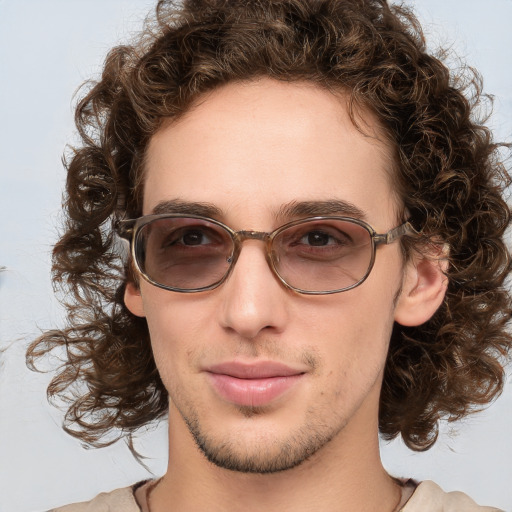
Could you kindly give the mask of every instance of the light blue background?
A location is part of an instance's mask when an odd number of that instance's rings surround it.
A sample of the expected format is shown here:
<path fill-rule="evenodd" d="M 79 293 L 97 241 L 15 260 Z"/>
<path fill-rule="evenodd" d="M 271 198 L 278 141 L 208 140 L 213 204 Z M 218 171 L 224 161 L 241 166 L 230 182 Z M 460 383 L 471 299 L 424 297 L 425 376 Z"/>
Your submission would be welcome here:
<path fill-rule="evenodd" d="M 65 143 L 73 143 L 72 94 L 81 82 L 98 73 L 107 49 L 137 30 L 154 2 L 146 0 L 0 0 L 0 266 L 7 266 L 7 271 L 0 275 L 0 345 L 4 350 L 0 357 L 0 512 L 36 512 L 69 502 L 89 499 L 98 493 L 148 477 L 148 473 L 134 460 L 123 443 L 101 450 L 84 450 L 77 441 L 60 431 L 60 412 L 46 404 L 45 389 L 51 376 L 29 372 L 24 365 L 24 350 L 41 329 L 59 326 L 63 315 L 53 296 L 50 274 L 50 250 L 56 239 L 64 172 L 60 162 Z M 502 397 L 486 411 L 457 425 L 458 434 L 445 425 L 435 449 L 423 454 L 408 452 L 399 441 L 383 446 L 383 457 L 388 470 L 398 476 L 435 479 L 446 490 L 459 489 L 469 493 L 479 502 L 496 505 L 512 512 L 512 386 L 509 382 Z M 405 3 L 416 6 L 433 47 L 452 45 L 456 52 L 480 70 L 485 78 L 485 90 L 496 96 L 493 124 L 498 139 L 512 140 L 512 0 L 418 0 Z M 149 457 L 147 464 L 159 475 L 165 470 L 166 448 L 165 424 L 140 437 L 137 447 Z"/>

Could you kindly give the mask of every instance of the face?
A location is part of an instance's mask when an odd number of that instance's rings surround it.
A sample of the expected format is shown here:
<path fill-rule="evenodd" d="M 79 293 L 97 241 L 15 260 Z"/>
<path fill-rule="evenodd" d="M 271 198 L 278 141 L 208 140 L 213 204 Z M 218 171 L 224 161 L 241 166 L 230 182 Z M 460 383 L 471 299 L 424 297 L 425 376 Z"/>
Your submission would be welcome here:
<path fill-rule="evenodd" d="M 368 279 L 358 287 L 335 295 L 304 296 L 285 288 L 270 271 L 261 240 L 246 240 L 230 277 L 217 289 L 189 294 L 166 291 L 141 280 L 139 289 L 129 285 L 125 300 L 132 313 L 147 317 L 155 360 L 170 398 L 170 432 L 197 452 L 197 446 L 218 466 L 245 472 L 271 472 L 291 468 L 337 444 L 363 441 L 369 433 L 376 438 L 379 393 L 397 297 L 404 275 L 399 243 L 378 247 L 375 265 Z M 400 223 L 399 206 L 391 185 L 392 152 L 379 133 L 379 127 L 370 114 L 360 117 L 365 134 L 357 130 L 349 118 L 343 98 L 309 84 L 289 84 L 267 80 L 223 86 L 206 96 L 178 122 L 165 125 L 152 139 L 148 148 L 144 195 L 144 214 L 166 211 L 206 212 L 236 230 L 272 231 L 286 222 L 310 215 L 357 213 L 381 234 Z"/>

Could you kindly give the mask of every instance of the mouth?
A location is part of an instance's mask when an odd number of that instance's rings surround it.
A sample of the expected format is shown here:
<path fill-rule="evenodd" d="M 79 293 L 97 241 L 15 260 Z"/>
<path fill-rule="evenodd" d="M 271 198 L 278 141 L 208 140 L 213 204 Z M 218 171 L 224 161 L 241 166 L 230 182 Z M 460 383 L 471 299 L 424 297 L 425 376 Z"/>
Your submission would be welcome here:
<path fill-rule="evenodd" d="M 237 362 L 227 362 L 207 368 L 206 373 L 214 390 L 220 397 L 229 402 L 239 406 L 260 407 L 268 404 L 284 394 L 300 382 L 305 374 L 303 369 L 291 367 L 281 363 L 268 361 L 249 364 Z"/>

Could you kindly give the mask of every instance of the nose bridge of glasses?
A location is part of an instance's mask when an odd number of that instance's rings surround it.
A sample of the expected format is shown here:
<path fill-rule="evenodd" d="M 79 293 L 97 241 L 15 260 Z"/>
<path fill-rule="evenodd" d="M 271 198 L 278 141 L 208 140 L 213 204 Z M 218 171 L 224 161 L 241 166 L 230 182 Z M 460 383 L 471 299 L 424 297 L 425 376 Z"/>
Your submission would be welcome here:
<path fill-rule="evenodd" d="M 272 269 L 271 256 L 270 258 L 271 235 L 270 233 L 252 230 L 241 230 L 233 233 L 233 237 L 235 244 L 235 248 L 233 257 L 231 259 L 231 263 L 235 263 L 237 260 L 240 253 L 242 247 L 242 243 L 246 240 L 257 240 L 265 243 L 265 248 L 266 258 Z"/>
<path fill-rule="evenodd" d="M 269 233 L 265 232 L 250 230 L 243 230 L 235 232 L 235 237 L 240 243 L 246 240 L 252 239 L 261 241 L 266 242 L 269 238 Z"/>

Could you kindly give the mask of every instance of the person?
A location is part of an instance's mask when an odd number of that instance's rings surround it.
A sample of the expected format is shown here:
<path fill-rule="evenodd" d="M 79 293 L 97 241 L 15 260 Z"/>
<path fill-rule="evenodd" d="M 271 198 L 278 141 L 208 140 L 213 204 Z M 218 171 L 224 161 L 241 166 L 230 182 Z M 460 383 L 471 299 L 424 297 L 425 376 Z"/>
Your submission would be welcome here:
<path fill-rule="evenodd" d="M 77 105 L 76 120 L 82 143 L 68 163 L 65 231 L 54 249 L 54 279 L 68 291 L 68 328 L 46 332 L 28 350 L 30 364 L 61 346 L 67 359 L 50 385 L 48 394 L 69 400 L 64 429 L 89 444 L 100 446 L 169 415 L 169 464 L 162 478 L 103 494 L 90 502 L 61 507 L 61 511 L 273 510 L 374 511 L 498 510 L 479 506 L 463 493 L 445 493 L 434 482 L 417 482 L 388 475 L 379 459 L 378 436 L 401 437 L 412 450 L 426 450 L 435 443 L 440 419 L 458 420 L 497 397 L 504 383 L 503 357 L 510 351 L 510 295 L 504 285 L 511 264 L 503 236 L 511 218 L 503 195 L 510 178 L 488 129 L 475 116 L 481 97 L 478 75 L 453 76 L 440 60 L 427 53 L 420 25 L 408 9 L 378 0 L 186 0 L 182 6 L 160 0 L 155 19 L 133 45 L 116 47 L 109 53 L 102 76 Z"/>

